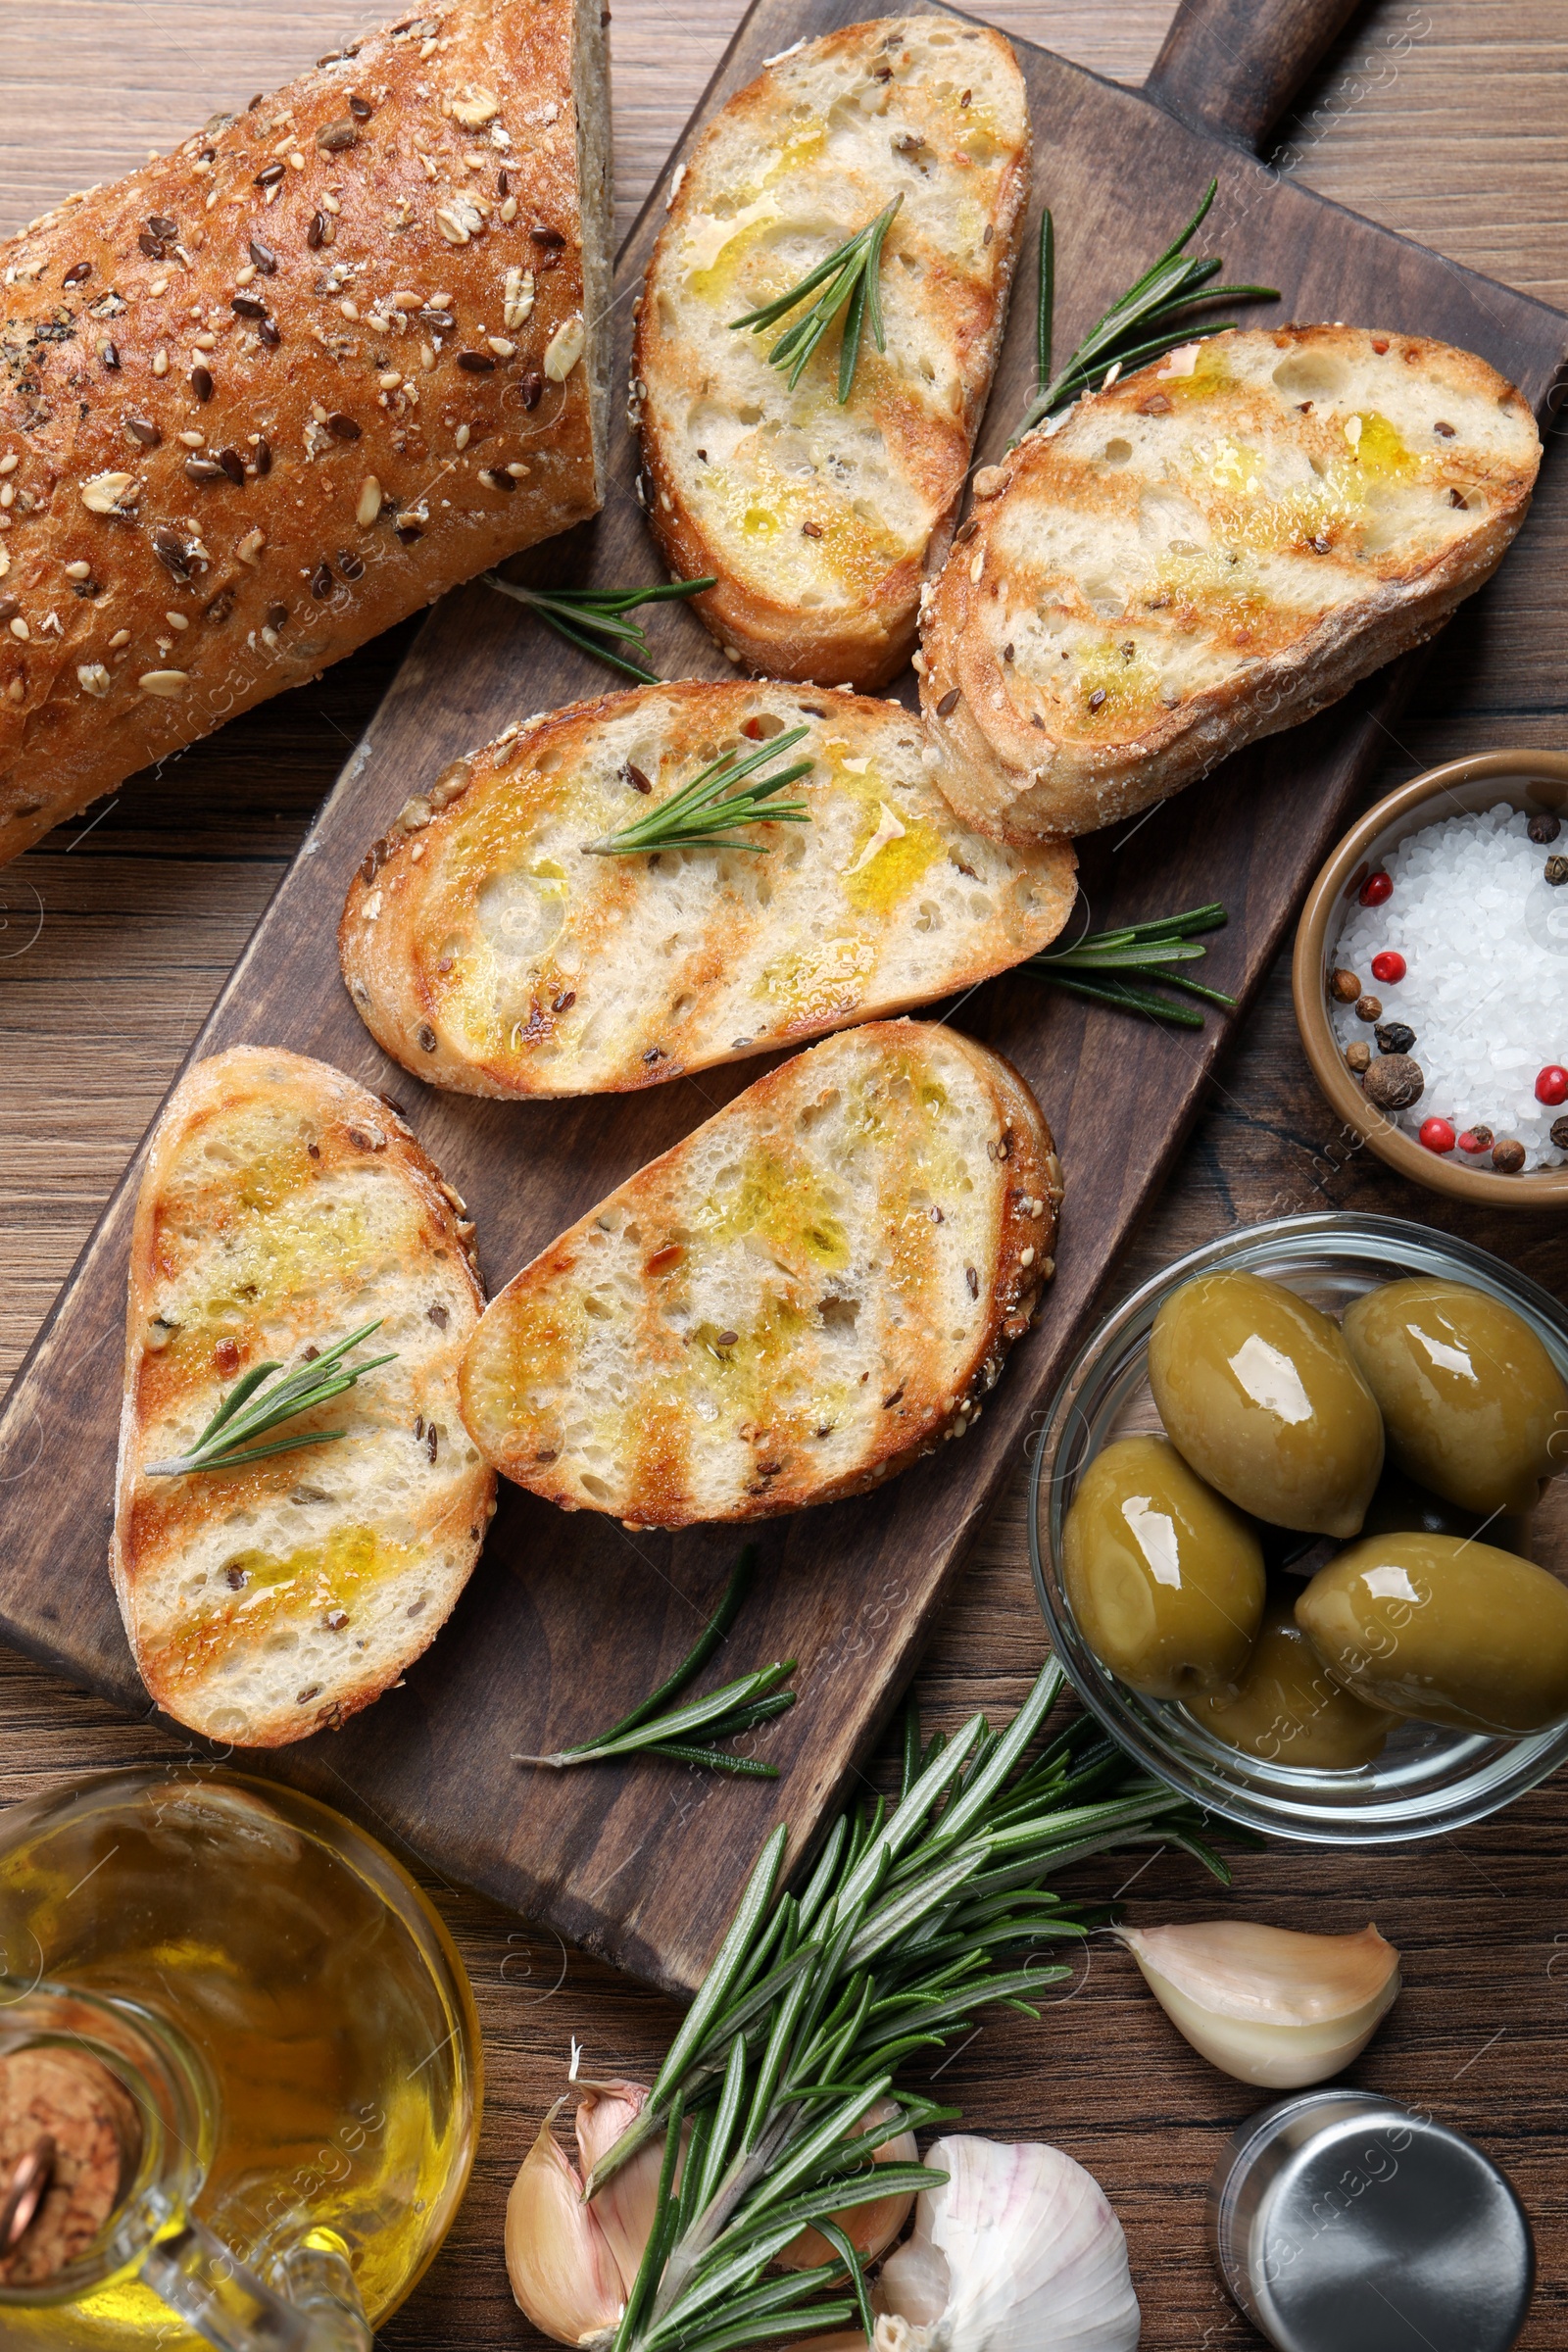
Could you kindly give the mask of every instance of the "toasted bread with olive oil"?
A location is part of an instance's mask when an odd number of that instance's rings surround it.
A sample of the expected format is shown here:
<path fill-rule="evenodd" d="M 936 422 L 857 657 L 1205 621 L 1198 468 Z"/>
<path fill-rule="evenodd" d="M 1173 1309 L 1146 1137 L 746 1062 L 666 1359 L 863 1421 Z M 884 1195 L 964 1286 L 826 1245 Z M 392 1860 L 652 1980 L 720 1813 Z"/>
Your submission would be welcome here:
<path fill-rule="evenodd" d="M 340 927 L 340 957 L 353 1000 L 380 1046 L 422 1079 L 463 1093 L 549 1097 L 633 1089 L 930 1002 L 1017 962 L 1056 937 L 1074 902 L 1074 853 L 1062 842 L 1013 852 L 961 827 L 929 778 L 930 750 L 919 720 L 895 704 L 764 683 L 667 684 L 615 694 L 528 722 L 414 799 L 355 875 Z M 782 797 L 806 804 L 810 821 L 746 826 L 751 848 L 673 850 L 632 857 L 584 854 L 583 845 L 646 813 L 723 752 L 805 728 L 777 765 L 811 759 L 811 771 Z"/>
<path fill-rule="evenodd" d="M 150 1145 L 134 1218 L 112 1575 L 130 1645 L 149 1693 L 168 1714 L 205 1736 L 240 1746 L 277 1746 L 337 1724 L 378 1696 L 432 1641 L 473 1569 L 493 1501 L 494 1480 L 466 1435 L 457 1403 L 457 1366 L 484 1302 L 463 1207 L 396 1111 L 335 1069 L 283 1050 L 237 1048 L 193 1066 L 171 1096 Z M 377 1317 L 368 1350 L 398 1352 L 335 1401 L 268 1434 L 342 1428 L 344 1438 L 230 1468 L 150 1477 L 145 1465 L 183 1456 L 246 1369 L 274 1358 L 290 1368 Z"/>
<path fill-rule="evenodd" d="M 678 170 L 645 282 L 633 360 L 632 421 L 641 432 L 647 515 L 669 564 L 681 576 L 718 575 L 694 607 L 730 656 L 756 673 L 875 690 L 904 666 L 913 646 L 918 585 L 947 548 L 1000 348 L 1028 188 L 1030 144 L 1025 87 L 1011 47 L 999 32 L 950 18 L 912 16 L 855 24 L 785 52 L 723 108 Z M 899 197 L 904 200 L 883 246 L 879 280 L 887 348 L 879 353 L 867 324 L 847 405 L 837 402 L 841 324 L 832 323 L 794 389 L 767 355 L 806 305 L 760 332 L 732 322 L 777 300 Z"/>
<path fill-rule="evenodd" d="M 1434 630 L 1494 571 L 1527 513 L 1542 449 L 1524 399 L 1479 357 L 1418 336 L 1336 325 L 1229 332 L 1185 348 L 1074 406 L 1056 430 L 1032 433 L 1003 465 L 976 476 L 976 511 L 928 598 L 922 623 L 922 704 L 944 757 L 936 777 L 957 812 L 974 827 L 1014 844 L 1100 828 L 1174 793 L 1240 746 L 1302 720 Z"/>
<path fill-rule="evenodd" d="M 868 1025 L 833 1037 L 765 1075 L 678 1146 L 620 1186 L 518 1274 L 486 1311 L 462 1365 L 463 1414 L 482 1452 L 510 1478 L 563 1506 L 610 1512 L 636 1527 L 763 1518 L 865 1491 L 969 1426 L 1053 1270 L 1061 1176 L 1045 1118 L 1010 1066 L 950 1028 L 903 1021 Z"/>

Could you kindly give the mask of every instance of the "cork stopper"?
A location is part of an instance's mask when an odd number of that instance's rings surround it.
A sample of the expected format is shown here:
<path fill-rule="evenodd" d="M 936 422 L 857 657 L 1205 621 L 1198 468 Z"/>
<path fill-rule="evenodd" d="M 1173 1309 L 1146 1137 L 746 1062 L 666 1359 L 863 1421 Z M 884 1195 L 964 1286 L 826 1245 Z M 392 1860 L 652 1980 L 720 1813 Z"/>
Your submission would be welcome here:
<path fill-rule="evenodd" d="M 134 2101 L 108 2069 L 88 2053 L 37 2046 L 0 2055 L 0 2281 L 12 2288 L 44 2283 L 80 2256 L 97 2237 L 122 2198 L 141 2150 L 141 2123 Z"/>

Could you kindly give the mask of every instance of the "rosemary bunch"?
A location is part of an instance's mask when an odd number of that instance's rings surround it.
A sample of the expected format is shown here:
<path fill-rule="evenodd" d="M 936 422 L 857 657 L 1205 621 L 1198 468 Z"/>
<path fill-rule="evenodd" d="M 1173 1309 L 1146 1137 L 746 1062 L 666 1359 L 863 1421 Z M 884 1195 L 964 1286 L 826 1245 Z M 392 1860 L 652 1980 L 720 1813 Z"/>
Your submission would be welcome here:
<path fill-rule="evenodd" d="M 828 2217 L 906 2189 L 933 2187 L 946 2177 L 917 2164 L 871 2165 L 872 2150 L 899 2133 L 953 2120 L 956 2111 L 893 2084 L 903 2062 L 970 2031 L 976 2009 L 999 2002 L 1035 2017 L 1030 1999 L 1069 1971 L 1035 1958 L 1041 1943 L 1088 1933 L 1045 1883 L 1066 1863 L 1107 1847 L 1169 1841 L 1194 1853 L 1223 1881 L 1229 1873 L 1201 1839 L 1202 1818 L 1172 1789 L 1137 1775 L 1089 1722 L 1074 1723 L 1028 1765 L 1023 1758 L 1062 1686 L 1054 1660 L 1004 1734 L 977 1714 L 952 1739 L 921 1749 L 917 1720 L 909 1719 L 900 1799 L 839 1818 L 799 1895 L 777 1890 L 787 1833 L 781 1825 L 764 1847 L 719 1951 L 637 2120 L 597 2164 L 585 2190 L 591 2198 L 651 2137 L 663 2136 L 663 2160 L 654 2228 L 614 2338 L 613 2352 L 712 2352 L 855 2322 L 872 2332 L 860 2257 Z M 811 2270 L 768 2277 L 775 2257 L 808 2224 L 828 2237 L 836 2258 Z M 692 2127 L 678 2188 L 673 2178 L 684 2123 Z"/>
<path fill-rule="evenodd" d="M 804 802 L 780 802 L 772 797 L 812 770 L 813 760 L 805 759 L 770 776 L 754 778 L 757 769 L 798 744 L 810 731 L 805 725 L 758 744 L 743 755 L 740 746 L 724 754 L 693 779 L 629 825 L 582 846 L 586 853 L 598 855 L 636 855 L 679 848 L 736 848 L 761 855 L 768 854 L 768 845 L 744 840 L 724 828 L 758 822 L 809 822 L 809 810 Z"/>
<path fill-rule="evenodd" d="M 837 399 L 842 406 L 849 400 L 864 326 L 868 321 L 878 352 L 886 351 L 885 330 L 880 302 L 880 270 L 883 243 L 903 201 L 902 192 L 865 227 L 835 250 L 785 294 L 730 323 L 732 330 L 749 329 L 759 333 L 773 325 L 819 288 L 815 301 L 782 335 L 767 355 L 769 364 L 787 371 L 792 392 L 839 311 L 846 312 L 840 346 Z"/>
<path fill-rule="evenodd" d="M 1054 280 L 1054 221 L 1048 210 L 1042 216 L 1039 261 L 1038 355 L 1040 386 L 1019 426 L 1015 442 L 1098 384 L 1145 365 L 1181 343 L 1229 330 L 1235 320 L 1196 323 L 1178 317 L 1206 302 L 1277 299 L 1277 289 L 1252 284 L 1215 285 L 1210 282 L 1224 267 L 1220 257 L 1198 261 L 1183 251 L 1213 204 L 1218 182 L 1212 178 L 1196 214 L 1171 245 L 1108 309 L 1056 375 L 1051 375 Z"/>
<path fill-rule="evenodd" d="M 684 599 L 716 585 L 716 574 L 631 590 L 568 589 L 539 589 L 509 581 L 492 571 L 483 575 L 486 584 L 528 609 L 559 635 L 582 651 L 642 683 L 662 683 L 658 673 L 645 665 L 652 658 L 644 627 L 625 615 L 644 605 Z M 611 649 L 615 644 L 627 645 L 638 659 L 628 659 Z"/>
<path fill-rule="evenodd" d="M 670 1677 L 618 1723 L 591 1739 L 548 1755 L 514 1755 L 514 1763 L 559 1769 L 641 1753 L 745 1777 L 778 1779 L 776 1766 L 719 1750 L 711 1742 L 744 1733 L 793 1707 L 796 1694 L 778 1689 L 796 1669 L 793 1658 L 752 1673 L 673 1711 L 668 1704 L 691 1682 L 726 1635 L 740 1608 L 756 1572 L 757 1546 L 744 1546 L 715 1612 L 692 1649 Z"/>
<path fill-rule="evenodd" d="M 345 1430 L 313 1431 L 264 1444 L 253 1443 L 271 1429 L 346 1393 L 367 1373 L 397 1358 L 393 1350 L 347 1367 L 342 1360 L 348 1351 L 380 1327 L 380 1317 L 320 1351 L 269 1388 L 264 1385 L 282 1368 L 280 1361 L 266 1361 L 255 1366 L 236 1384 L 186 1454 L 144 1466 L 147 1476 L 176 1476 L 195 1472 L 235 1467 L 281 1451 L 342 1440 Z"/>
<path fill-rule="evenodd" d="M 1207 952 L 1192 935 L 1222 928 L 1228 920 L 1223 905 L 1214 902 L 1182 913 L 1088 935 L 1067 949 L 1049 949 L 1028 959 L 1028 967 L 1054 985 L 1099 1003 L 1179 1026 L 1201 1029 L 1202 1012 L 1154 994 L 1149 983 L 1158 983 L 1231 1009 L 1237 1000 L 1181 975 L 1170 966 L 1201 959 Z"/>

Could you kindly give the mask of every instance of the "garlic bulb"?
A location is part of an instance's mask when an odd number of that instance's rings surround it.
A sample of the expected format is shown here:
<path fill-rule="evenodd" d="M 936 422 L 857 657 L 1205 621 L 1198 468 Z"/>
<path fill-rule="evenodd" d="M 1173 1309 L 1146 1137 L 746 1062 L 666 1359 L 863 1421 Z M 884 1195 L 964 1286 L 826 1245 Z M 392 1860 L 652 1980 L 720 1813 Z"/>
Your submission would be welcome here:
<path fill-rule="evenodd" d="M 951 2176 L 945 2185 L 918 2197 L 914 2234 L 886 2261 L 873 2296 L 878 2313 L 873 2352 L 1134 2352 L 1141 2328 L 1121 2226 L 1097 2181 L 1080 2166 L 1055 2147 L 1034 2144 L 1004 2145 L 977 2137 L 957 2136 L 936 2141 L 925 2162 Z"/>
<path fill-rule="evenodd" d="M 913 2192 L 907 2191 L 869 2204 L 854 2207 L 833 2217 L 858 2251 L 868 2260 L 875 2260 L 900 2233 L 913 2203 Z M 783 2269 L 798 2270 L 814 2267 L 834 2258 L 834 2250 L 816 2229 L 808 2227 L 775 2258 Z M 881 2144 L 872 2153 L 876 2164 L 919 2162 L 915 2135 L 906 2132 Z M 896 2102 L 884 2098 L 867 2111 L 866 2123 L 875 2124 L 896 2111 Z M 849 2340 L 863 2343 L 863 2336 L 854 2336 Z"/>
<path fill-rule="evenodd" d="M 514 2300 L 536 2328 L 559 2343 L 600 2348 L 610 2343 L 653 2228 L 662 2155 L 662 2139 L 652 2139 L 585 2205 L 582 2185 L 600 2159 L 643 2110 L 648 2086 L 623 2080 L 577 2082 L 581 2095 L 574 2119 L 579 2165 L 573 2166 L 551 2130 L 564 2098 L 550 2111 L 512 2187 L 507 2212 L 504 2249 Z M 914 2200 L 906 2192 L 834 2216 L 854 2244 L 873 2260 L 897 2236 Z M 834 2250 L 816 2230 L 808 2228 L 777 2258 L 784 2268 L 807 2269 L 832 2259 Z M 914 2137 L 905 2132 L 873 2151 L 877 2163 L 918 2161 Z M 895 2111 L 891 2099 L 870 2110 L 873 2122 Z M 849 2340 L 864 2347 L 863 2335 Z"/>
<path fill-rule="evenodd" d="M 1356 1935 L 1326 1936 L 1292 1932 L 1253 1922 L 1226 1920 L 1140 1931 L 1114 1929 L 1135 1959 L 1157 2001 L 1187 2040 L 1216 2067 L 1243 2082 L 1277 2089 L 1295 2088 L 1324 2081 L 1350 2063 L 1362 2050 L 1399 1991 L 1398 1954 L 1370 1924 Z"/>
<path fill-rule="evenodd" d="M 616 2081 L 584 2086 L 574 2122 L 581 2169 L 574 2167 L 554 2136 L 552 2126 L 564 2098 L 549 2112 L 509 2194 L 505 2231 L 506 2264 L 515 2302 L 535 2327 L 558 2343 L 594 2347 L 611 2341 L 651 2230 L 662 2152 L 658 2138 L 648 2142 L 588 2205 L 582 2202 L 584 2179 L 600 2156 L 640 2112 L 648 2094 L 644 2084 Z"/>

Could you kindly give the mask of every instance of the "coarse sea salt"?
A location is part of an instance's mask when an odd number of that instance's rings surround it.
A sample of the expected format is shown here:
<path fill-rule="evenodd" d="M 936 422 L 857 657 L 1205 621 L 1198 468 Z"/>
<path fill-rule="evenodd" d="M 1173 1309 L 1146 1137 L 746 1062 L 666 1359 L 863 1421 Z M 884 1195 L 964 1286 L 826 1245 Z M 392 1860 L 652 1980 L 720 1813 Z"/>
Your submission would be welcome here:
<path fill-rule="evenodd" d="M 1396 1122 L 1413 1135 L 1433 1115 L 1447 1119 L 1457 1133 L 1483 1125 L 1525 1146 L 1525 1168 L 1564 1164 L 1568 1152 L 1552 1144 L 1549 1130 L 1564 1108 L 1539 1103 L 1533 1090 L 1540 1069 L 1568 1059 L 1568 887 L 1553 887 L 1544 880 L 1545 850 L 1528 839 L 1528 817 L 1504 803 L 1482 812 L 1446 816 L 1403 840 L 1385 861 L 1394 894 L 1379 906 L 1354 906 L 1334 950 L 1335 964 L 1350 969 L 1383 1004 L 1382 1022 L 1402 1022 L 1416 1033 L 1410 1052 L 1425 1076 L 1424 1092 Z M 1339 1044 L 1376 1043 L 1350 1004 L 1330 1004 Z M 1399 983 L 1381 983 L 1371 976 L 1372 957 L 1387 949 L 1403 955 L 1408 969 Z"/>

